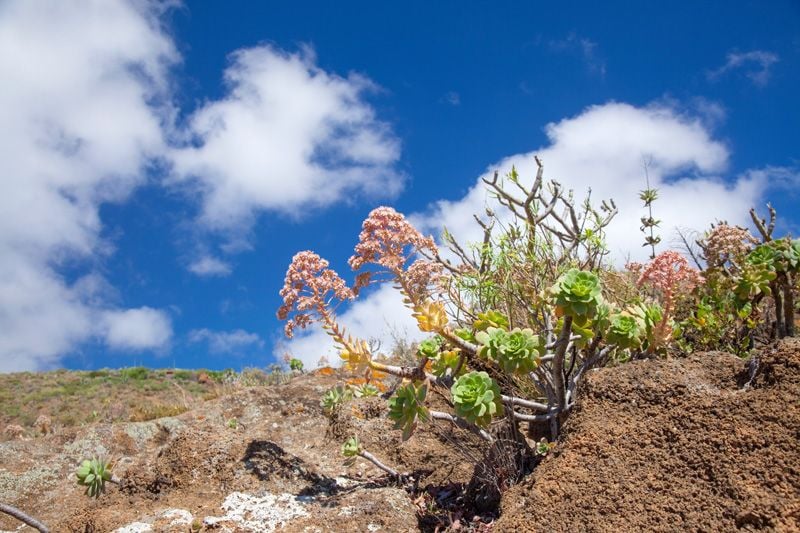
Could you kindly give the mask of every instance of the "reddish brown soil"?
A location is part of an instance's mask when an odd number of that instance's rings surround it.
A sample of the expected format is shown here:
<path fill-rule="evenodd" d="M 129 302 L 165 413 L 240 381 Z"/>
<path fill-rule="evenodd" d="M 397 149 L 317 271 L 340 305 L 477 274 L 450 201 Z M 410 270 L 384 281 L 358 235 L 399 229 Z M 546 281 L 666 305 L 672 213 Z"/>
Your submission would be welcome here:
<path fill-rule="evenodd" d="M 148 523 L 152 531 L 190 531 L 192 521 L 203 531 L 382 531 L 433 531 L 449 524 L 460 531 L 712 531 L 755 530 L 800 531 L 800 338 L 763 351 L 751 377 L 747 363 L 726 353 L 704 353 L 685 359 L 642 361 L 590 373 L 580 392 L 579 403 L 567 423 L 560 443 L 528 479 L 503 494 L 500 519 L 491 524 L 490 512 L 477 522 L 465 503 L 475 464 L 483 456 L 474 436 L 444 424 L 423 424 L 407 443 L 387 420 L 385 402 L 377 398 L 353 400 L 329 423 L 318 404 L 323 393 L 342 379 L 337 375 L 305 374 L 286 384 L 243 389 L 209 402 L 198 401 L 183 415 L 138 423 L 91 423 L 39 437 L 0 442 L 0 501 L 15 505 L 48 524 L 53 532 L 109 532 L 136 522 Z M 95 455 L 99 449 L 115 460 L 122 486 L 112 486 L 98 501 L 90 500 L 74 482 L 74 471 L 81 459 Z M 274 526 L 236 521 L 224 506 L 231 496 L 277 502 L 272 508 L 301 510 Z M 417 490 L 399 486 L 373 465 L 360 459 L 353 466 L 344 466 L 339 446 L 349 435 L 358 435 L 363 447 L 394 468 L 414 475 Z M 18 523 L 0 514 L 0 530 L 16 530 Z M 443 398 L 431 392 L 432 407 L 447 410 Z M 173 521 L 177 511 L 185 521 Z"/>
<path fill-rule="evenodd" d="M 649 360 L 593 372 L 584 383 L 578 407 L 567 422 L 561 443 L 527 480 L 505 494 L 495 531 L 720 531 L 751 530 L 800 531 L 800 339 L 786 339 L 775 348 L 763 349 L 751 384 L 748 364 L 725 353 L 705 353 L 681 360 Z"/>

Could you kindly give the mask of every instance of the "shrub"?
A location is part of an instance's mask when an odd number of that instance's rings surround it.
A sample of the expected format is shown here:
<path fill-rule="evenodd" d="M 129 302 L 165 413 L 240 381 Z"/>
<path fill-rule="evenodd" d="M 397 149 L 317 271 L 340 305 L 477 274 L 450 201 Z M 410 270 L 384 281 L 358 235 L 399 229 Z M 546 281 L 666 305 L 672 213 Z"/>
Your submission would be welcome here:
<path fill-rule="evenodd" d="M 682 345 L 675 340 L 692 318 L 698 324 L 714 313 L 721 300 L 707 299 L 702 313 L 690 314 L 714 274 L 691 267 L 686 259 L 675 251 L 663 251 L 646 264 L 630 264 L 628 273 L 617 273 L 606 263 L 605 228 L 618 211 L 612 200 L 593 207 L 588 198 L 580 204 L 556 182 L 544 182 L 542 164 L 537 159 L 538 171 L 530 186 L 522 183 L 514 168 L 504 181 L 496 176 L 485 181 L 490 193 L 507 212 L 502 215 L 490 210 L 478 221 L 484 231 L 483 242 L 466 248 L 445 230 L 443 238 L 449 252 L 444 255 L 431 238 L 422 235 L 401 214 L 388 207 L 377 208 L 368 215 L 349 264 L 357 274 L 352 288 L 320 257 L 309 251 L 296 254 L 287 270 L 278 317 L 287 321 L 286 335 L 317 322 L 332 337 L 347 368 L 360 377 L 352 390 L 340 386 L 327 392 L 320 403 L 328 413 L 354 394 L 362 396 L 387 373 L 402 381 L 390 397 L 388 415 L 406 440 L 422 422 L 446 422 L 482 437 L 490 450 L 497 450 L 493 425 L 500 420 L 515 428 L 528 423 L 529 435 L 549 433 L 551 442 L 558 437 L 564 419 L 574 407 L 580 381 L 589 369 L 642 356 L 658 356 Z M 366 285 L 389 281 L 399 290 L 420 331 L 434 334 L 416 347 L 416 359 L 403 366 L 387 364 L 373 344 L 348 334 L 335 315 L 337 305 L 355 298 Z M 718 275 L 720 291 L 744 284 L 733 302 L 741 314 L 748 304 L 755 309 L 761 294 L 776 294 L 792 284 L 800 264 L 800 243 L 786 240 L 767 245 L 766 251 L 709 243 L 706 253 L 714 255 L 716 268 L 726 268 L 731 279 Z M 432 410 L 427 405 L 429 391 L 450 392 L 451 412 Z M 551 448 L 545 439 L 531 451 L 521 431 L 510 431 L 520 450 L 542 454 Z M 356 437 L 346 442 L 342 452 L 349 457 L 365 454 Z M 603 279 L 615 280 L 612 289 L 604 288 Z M 734 238 L 746 242 L 746 235 L 737 233 Z M 770 280 L 764 271 L 776 272 Z"/>

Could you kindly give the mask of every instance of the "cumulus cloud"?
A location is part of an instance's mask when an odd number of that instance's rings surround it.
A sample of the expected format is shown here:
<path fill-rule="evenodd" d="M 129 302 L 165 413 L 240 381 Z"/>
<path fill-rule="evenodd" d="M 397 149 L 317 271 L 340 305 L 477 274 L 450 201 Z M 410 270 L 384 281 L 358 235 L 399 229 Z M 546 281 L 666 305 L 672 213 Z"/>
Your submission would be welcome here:
<path fill-rule="evenodd" d="M 171 339 L 172 333 L 171 321 L 165 312 L 147 307 L 117 311 L 109 311 L 101 315 L 106 329 L 105 334 L 106 342 L 113 348 L 131 350 L 152 349 L 165 347 Z"/>
<path fill-rule="evenodd" d="M 760 50 L 755 50 L 747 52 L 731 52 L 727 54 L 726 61 L 723 65 L 716 69 L 707 72 L 707 79 L 713 81 L 732 71 L 739 70 L 756 85 L 762 87 L 768 84 L 771 73 L 771 67 L 780 60 L 778 55 L 771 52 Z"/>
<path fill-rule="evenodd" d="M 372 198 L 391 196 L 400 191 L 404 178 L 392 168 L 399 158 L 400 145 L 387 124 L 378 120 L 373 109 L 362 98 L 375 88 L 369 80 L 357 74 L 341 77 L 324 71 L 315 65 L 315 57 L 308 48 L 298 53 L 287 53 L 270 46 L 260 46 L 233 53 L 225 75 L 228 92 L 224 98 L 206 103 L 190 117 L 188 134 L 192 137 L 192 144 L 172 153 L 176 180 L 194 183 L 203 198 L 201 221 L 212 230 L 237 230 L 248 226 L 259 209 L 297 216 L 307 209 L 327 205 L 360 193 Z"/>
<path fill-rule="evenodd" d="M 191 263 L 188 267 L 190 271 L 197 275 L 202 277 L 225 276 L 231 274 L 232 270 L 230 264 L 215 257 L 209 256 L 203 256 Z"/>
<path fill-rule="evenodd" d="M 258 334 L 248 332 L 242 329 L 238 329 L 231 331 L 215 331 L 204 328 L 190 331 L 188 337 L 189 341 L 193 343 L 199 343 L 204 342 L 208 344 L 208 348 L 211 353 L 218 354 L 230 354 L 246 348 L 254 346 L 260 348 L 264 347 L 264 342 Z"/>
<path fill-rule="evenodd" d="M 79 283 L 70 283 L 60 274 L 62 266 L 84 266 L 91 276 L 94 262 L 101 261 L 108 247 L 100 240 L 99 204 L 124 200 L 131 190 L 145 180 L 144 165 L 164 151 L 162 120 L 169 110 L 164 104 L 168 69 L 180 59 L 159 21 L 162 9 L 154 4 L 93 1 L 75 5 L 54 0 L 39 2 L 11 1 L 0 3 L 0 76 L 5 81 L 0 87 L 0 160 L 4 161 L 0 181 L 0 310 L 0 371 L 23 370 L 49 367 L 78 343 L 94 338 L 105 339 L 111 346 L 148 347 L 162 344 L 170 333 L 168 321 L 155 319 L 155 309 L 119 310 L 97 294 L 87 295 Z M 137 322 L 127 330 L 118 322 L 123 316 Z"/>
<path fill-rule="evenodd" d="M 438 234 L 444 226 L 461 241 L 476 241 L 481 237 L 480 229 L 471 218 L 472 213 L 482 213 L 487 206 L 502 212 L 488 195 L 482 181 L 496 170 L 503 176 L 515 165 L 523 182 L 530 184 L 537 173 L 533 155 L 538 155 L 544 163 L 546 177 L 558 181 L 582 198 L 590 188 L 594 202 L 613 197 L 620 212 L 608 228 L 608 240 L 611 251 L 618 264 L 628 258 L 644 260 L 648 252 L 641 247 L 640 218 L 645 214 L 637 193 L 646 186 L 643 164 L 647 160 L 651 186 L 659 190 L 659 199 L 654 205 L 654 215 L 662 221 L 660 231 L 666 243 L 677 228 L 703 229 L 719 218 L 745 225 L 749 207 L 760 198 L 767 184 L 763 176 L 749 173 L 734 179 L 722 179 L 729 161 L 729 151 L 723 143 L 715 139 L 700 119 L 683 115 L 668 106 L 636 107 L 618 102 L 589 107 L 579 115 L 546 125 L 548 144 L 532 152 L 510 156 L 490 166 L 463 198 L 452 200 L 442 200 L 433 204 L 428 212 L 413 215 L 415 223 Z"/>
<path fill-rule="evenodd" d="M 122 299 L 95 292 L 89 294 L 74 280 L 76 273 L 96 280 L 114 243 L 102 240 L 101 204 L 124 201 L 137 186 L 164 178 L 150 170 L 168 169 L 171 183 L 202 197 L 200 220 L 204 228 L 226 232 L 227 241 L 219 251 L 228 255 L 247 249 L 249 224 L 262 209 L 294 217 L 306 210 L 357 197 L 388 197 L 400 191 L 404 177 L 393 169 L 401 150 L 397 139 L 364 98 L 377 87 L 361 75 L 340 76 L 320 70 L 310 49 L 291 54 L 266 45 L 234 52 L 225 75 L 228 91 L 222 99 L 207 102 L 190 115 L 184 128 L 173 121 L 181 113 L 173 106 L 175 83 L 171 70 L 182 58 L 161 20 L 174 2 L 90 0 L 76 4 L 53 0 L 38 2 L 13 0 L 0 3 L 0 98 L 0 160 L 4 161 L 0 182 L 0 309 L 0 371 L 48 368 L 85 341 L 97 340 L 117 349 L 163 347 L 172 333 L 168 317 L 154 308 L 125 309 Z M 200 276 L 227 275 L 232 267 L 225 259 L 206 252 L 187 267 Z M 120 322 L 133 321 L 127 330 Z"/>
<path fill-rule="evenodd" d="M 415 319 L 404 305 L 400 293 L 389 284 L 383 284 L 372 292 L 368 293 L 361 299 L 355 301 L 338 319 L 348 333 L 366 340 L 373 339 L 380 342 L 382 352 L 388 354 L 394 346 L 396 338 L 415 342 L 427 336 L 418 330 Z M 331 364 L 338 366 L 341 362 L 330 337 L 316 323 L 305 330 L 298 330 L 293 339 L 283 339 L 275 343 L 273 354 L 278 360 L 286 353 L 301 360 L 306 368 L 316 368 L 321 357 L 326 357 Z"/>

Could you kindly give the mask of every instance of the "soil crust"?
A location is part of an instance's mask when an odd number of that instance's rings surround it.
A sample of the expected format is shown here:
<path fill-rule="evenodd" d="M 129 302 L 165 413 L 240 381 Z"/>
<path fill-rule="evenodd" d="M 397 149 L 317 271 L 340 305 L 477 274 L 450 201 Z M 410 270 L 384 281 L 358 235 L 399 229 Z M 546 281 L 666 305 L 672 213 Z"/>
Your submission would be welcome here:
<path fill-rule="evenodd" d="M 750 363 L 721 352 L 699 353 L 687 359 L 647 360 L 591 372 L 582 386 L 576 411 L 570 416 L 558 446 L 530 477 L 504 495 L 501 515 L 495 531 L 715 531 L 754 530 L 800 531 L 800 339 L 786 339 L 776 346 L 763 349 Z"/>

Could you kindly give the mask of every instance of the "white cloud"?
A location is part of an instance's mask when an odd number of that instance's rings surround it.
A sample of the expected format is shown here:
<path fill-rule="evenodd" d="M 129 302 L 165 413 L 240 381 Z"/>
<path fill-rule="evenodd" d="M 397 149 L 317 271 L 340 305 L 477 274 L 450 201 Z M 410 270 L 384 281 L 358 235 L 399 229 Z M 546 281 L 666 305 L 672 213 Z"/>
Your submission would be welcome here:
<path fill-rule="evenodd" d="M 755 85 L 762 87 L 768 84 L 771 72 L 771 66 L 779 61 L 778 55 L 771 52 L 760 50 L 755 50 L 748 52 L 731 52 L 727 54 L 725 65 L 706 73 L 709 80 L 716 80 L 728 72 L 741 69 L 746 77 L 750 79 Z"/>
<path fill-rule="evenodd" d="M 122 311 L 106 311 L 102 316 L 106 330 L 105 335 L 106 342 L 113 348 L 129 350 L 154 349 L 165 347 L 170 341 L 172 334 L 171 321 L 165 312 L 147 307 L 135 309 L 130 309 Z"/>
<path fill-rule="evenodd" d="M 164 325 L 138 337 L 120 326 L 118 319 L 130 311 L 116 310 L 98 293 L 86 294 L 84 285 L 68 283 L 60 273 L 62 265 L 85 267 L 90 273 L 109 247 L 99 237 L 101 226 L 98 211 L 101 202 L 122 201 L 135 186 L 145 181 L 144 167 L 151 158 L 163 152 L 162 120 L 171 111 L 158 103 L 164 101 L 168 68 L 179 59 L 174 47 L 158 21 L 162 9 L 154 4 L 97 1 L 74 4 L 55 0 L 39 2 L 11 1 L 0 3 L 0 101 L 0 160 L 4 161 L 0 182 L 0 327 L 0 371 L 46 368 L 56 363 L 59 357 L 90 338 L 104 338 L 112 345 L 149 345 L 170 335 Z M 131 310 L 140 325 L 145 328 L 143 310 Z"/>
<path fill-rule="evenodd" d="M 223 99 L 207 103 L 192 115 L 189 128 L 194 144 L 173 152 L 176 180 L 190 180 L 202 194 L 203 201 L 201 221 L 212 230 L 239 230 L 247 227 L 260 209 L 296 216 L 308 209 L 328 205 L 358 193 L 373 197 L 393 196 L 402 189 L 403 179 L 392 167 L 399 157 L 399 143 L 386 124 L 376 119 L 375 112 L 363 99 L 364 94 L 374 89 L 372 83 L 362 76 L 351 74 L 345 78 L 325 72 L 316 66 L 313 53 L 308 49 L 292 55 L 268 46 L 239 50 L 231 56 L 231 64 L 224 74 L 229 92 Z"/>
<path fill-rule="evenodd" d="M 384 284 L 354 302 L 338 319 L 339 323 L 345 328 L 347 333 L 366 340 L 374 339 L 380 342 L 382 353 L 389 354 L 395 343 L 394 337 L 411 341 L 420 340 L 428 335 L 419 331 L 410 311 L 403 304 L 401 294 L 389 284 Z M 307 331 L 297 330 L 293 339 L 283 339 L 275 344 L 273 355 L 279 359 L 286 353 L 303 361 L 305 368 L 316 368 L 321 357 L 326 357 L 332 365 L 338 366 L 341 362 L 330 337 L 316 324 L 312 324 Z"/>
<path fill-rule="evenodd" d="M 354 73 L 344 78 L 319 69 L 310 50 L 293 55 L 265 46 L 236 51 L 224 76 L 230 90 L 225 98 L 207 103 L 189 117 L 187 130 L 180 130 L 173 121 L 180 112 L 172 106 L 175 81 L 169 70 L 182 59 L 160 19 L 176 2 L 89 0 L 75 4 L 54 0 L 37 2 L 13 1 L 0 2 L 0 143 L 0 192 L 0 371 L 50 368 L 62 357 L 88 340 L 103 340 L 114 349 L 164 346 L 172 332 L 165 314 L 150 308 L 126 310 L 113 291 L 93 291 L 64 277 L 65 267 L 105 285 L 98 273 L 114 244 L 101 239 L 100 205 L 107 202 L 124 202 L 131 191 L 148 180 L 147 168 L 173 168 L 173 181 L 202 193 L 202 220 L 207 228 L 226 231 L 227 242 L 219 248 L 224 255 L 248 249 L 248 225 L 261 209 L 292 215 L 356 196 L 390 196 L 400 191 L 404 178 L 392 169 L 399 156 L 399 142 L 363 98 L 375 88 L 369 80 Z M 197 275 L 227 275 L 230 264 L 207 253 L 188 266 Z M 126 330 L 123 320 L 133 320 Z"/>
<path fill-rule="evenodd" d="M 202 277 L 221 276 L 228 276 L 232 271 L 230 264 L 212 256 L 203 256 L 190 264 L 188 268 L 192 272 L 197 275 Z"/>
<path fill-rule="evenodd" d="M 725 182 L 720 176 L 726 171 L 729 156 L 728 149 L 714 138 L 699 119 L 686 117 L 668 107 L 656 106 L 639 108 L 619 102 L 589 107 L 579 115 L 545 126 L 549 144 L 529 153 L 510 156 L 489 167 L 462 199 L 437 201 L 428 212 L 411 217 L 416 224 L 437 235 L 445 225 L 460 241 L 477 241 L 481 236 L 480 229 L 471 218 L 472 213 L 482 213 L 486 206 L 494 207 L 497 212 L 503 212 L 488 196 L 481 180 L 498 170 L 502 176 L 515 165 L 523 182 L 530 184 L 536 173 L 534 154 L 543 160 L 546 178 L 554 179 L 575 190 L 576 196 L 581 199 L 590 188 L 594 202 L 613 197 L 620 211 L 608 229 L 609 248 L 619 264 L 629 254 L 632 259 L 644 260 L 648 252 L 641 247 L 640 218 L 645 214 L 637 193 L 646 186 L 642 160 L 648 158 L 651 185 L 659 190 L 659 198 L 654 204 L 654 215 L 663 221 L 659 231 L 665 243 L 669 242 L 676 228 L 704 229 L 716 219 L 725 219 L 732 223 L 746 224 L 748 208 L 759 200 L 767 184 L 763 176 L 750 173 Z"/>
<path fill-rule="evenodd" d="M 190 331 L 188 336 L 189 342 L 196 343 L 204 342 L 208 343 L 209 351 L 216 354 L 227 354 L 232 353 L 250 346 L 263 347 L 264 342 L 259 335 L 239 329 L 231 331 L 214 331 L 204 328 Z"/>

